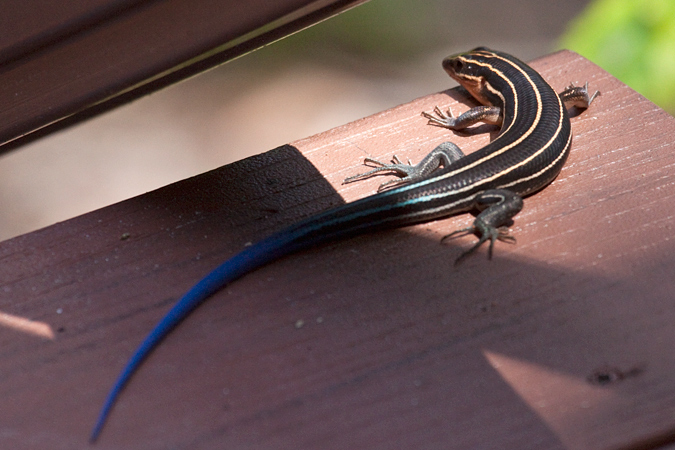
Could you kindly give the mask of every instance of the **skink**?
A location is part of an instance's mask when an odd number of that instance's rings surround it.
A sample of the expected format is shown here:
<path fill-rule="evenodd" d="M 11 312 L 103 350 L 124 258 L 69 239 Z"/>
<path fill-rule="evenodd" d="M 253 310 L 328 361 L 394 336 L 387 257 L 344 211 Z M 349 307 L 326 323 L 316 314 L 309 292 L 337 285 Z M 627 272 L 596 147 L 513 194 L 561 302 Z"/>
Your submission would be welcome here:
<path fill-rule="evenodd" d="M 572 140 L 570 121 L 566 107 L 587 108 L 598 93 L 589 96 L 587 85 L 580 87 L 571 86 L 558 95 L 533 68 L 507 54 L 481 47 L 468 52 L 448 57 L 442 62 L 445 71 L 482 104 L 456 117 L 435 107 L 434 114 L 422 113 L 432 125 L 460 130 L 481 121 L 502 126 L 499 136 L 481 149 L 465 156 L 455 144 L 447 142 L 438 146 L 417 165 L 403 164 L 396 158 L 390 165 L 371 159 L 365 160 L 375 167 L 371 171 L 344 180 L 351 182 L 383 173 L 397 175 L 397 180 L 381 185 L 379 193 L 316 215 L 291 226 L 245 249 L 219 266 L 187 292 L 147 336 L 125 366 L 105 401 L 90 438 L 92 443 L 96 440 L 117 397 L 142 362 L 166 335 L 196 307 L 227 284 L 252 271 L 284 256 L 321 243 L 384 229 L 406 226 L 434 220 L 472 210 L 480 210 L 471 227 L 455 232 L 445 237 L 474 233 L 480 239 L 458 261 L 488 241 L 490 258 L 495 240 L 513 241 L 505 227 L 522 208 L 522 198 L 544 188 L 558 175 L 568 156 Z"/>

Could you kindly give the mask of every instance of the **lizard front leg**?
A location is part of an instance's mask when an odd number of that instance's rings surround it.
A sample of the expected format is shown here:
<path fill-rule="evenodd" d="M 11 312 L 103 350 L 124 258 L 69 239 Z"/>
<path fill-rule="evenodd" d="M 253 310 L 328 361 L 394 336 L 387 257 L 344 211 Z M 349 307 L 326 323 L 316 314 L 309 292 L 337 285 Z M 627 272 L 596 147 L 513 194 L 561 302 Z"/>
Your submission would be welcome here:
<path fill-rule="evenodd" d="M 422 116 L 428 119 L 428 124 L 450 129 L 456 131 L 462 130 L 479 122 L 483 122 L 488 124 L 502 126 L 503 118 L 502 108 L 495 106 L 481 106 L 475 107 L 463 113 L 456 118 L 449 107 L 446 114 L 437 106 L 434 109 L 435 115 L 426 112 L 422 112 Z"/>
<path fill-rule="evenodd" d="M 588 86 L 588 82 L 586 82 L 584 86 L 576 86 L 572 83 L 562 92 L 558 94 L 568 108 L 574 106 L 583 109 L 587 109 L 595 98 L 601 94 L 597 89 L 593 95 L 589 95 Z"/>

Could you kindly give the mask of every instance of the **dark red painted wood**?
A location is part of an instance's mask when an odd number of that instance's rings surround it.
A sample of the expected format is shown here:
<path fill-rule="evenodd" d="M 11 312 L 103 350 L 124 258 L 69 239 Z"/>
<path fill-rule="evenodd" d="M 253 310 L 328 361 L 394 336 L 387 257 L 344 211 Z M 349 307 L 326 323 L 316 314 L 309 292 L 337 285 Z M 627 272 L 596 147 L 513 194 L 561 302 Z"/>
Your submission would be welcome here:
<path fill-rule="evenodd" d="M 37 8 L 20 8 L 21 2 L 11 0 L 3 9 L 3 24 L 11 24 L 0 33 L 0 151 L 6 151 L 43 134 L 84 119 L 222 63 L 307 26 L 366 0 L 174 0 L 154 1 L 126 0 L 55 2 L 41 0 Z"/>
<path fill-rule="evenodd" d="M 487 261 L 484 249 L 454 269 L 453 261 L 475 238 L 469 237 L 441 246 L 439 237 L 472 221 L 470 215 L 401 230 L 360 237 L 287 257 L 238 281 L 203 305 L 164 342 L 137 374 L 123 394 L 95 448 L 190 449 L 254 448 L 491 449 L 650 449 L 672 443 L 675 433 L 674 277 L 675 119 L 594 65 L 573 53 L 561 52 L 532 63 L 558 89 L 587 80 L 603 93 L 589 110 L 573 118 L 574 142 L 569 162 L 553 185 L 527 200 L 513 227 L 517 245 L 497 244 L 493 261 Z M 393 152 L 416 161 L 442 140 L 451 139 L 470 152 L 488 141 L 488 135 L 457 135 L 427 125 L 419 113 L 439 105 L 461 113 L 471 105 L 459 92 L 453 90 L 436 94 L 103 209 L 0 244 L 0 448 L 82 449 L 105 395 L 131 352 L 172 303 L 203 274 L 248 243 L 307 215 L 373 192 L 381 179 L 343 186 L 341 180 L 360 171 L 364 155 L 386 160 Z"/>

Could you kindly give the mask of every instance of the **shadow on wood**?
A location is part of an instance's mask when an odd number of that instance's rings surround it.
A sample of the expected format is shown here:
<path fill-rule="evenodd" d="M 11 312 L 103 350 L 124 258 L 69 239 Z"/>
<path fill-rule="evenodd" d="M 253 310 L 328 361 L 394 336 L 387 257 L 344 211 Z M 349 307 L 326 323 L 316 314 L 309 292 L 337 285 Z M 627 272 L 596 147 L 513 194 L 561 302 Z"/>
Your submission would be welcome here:
<path fill-rule="evenodd" d="M 454 258 L 474 240 L 470 237 L 440 246 L 439 237 L 470 222 L 469 215 L 400 230 L 367 235 L 293 255 L 249 275 L 214 296 L 177 329 L 147 361 L 121 397 L 100 440 L 99 448 L 518 448 L 626 448 L 671 442 L 675 415 L 673 274 L 675 270 L 672 223 L 675 188 L 672 157 L 675 120 L 603 71 L 575 54 L 564 51 L 532 63 L 557 89 L 586 80 L 603 94 L 586 113 L 573 118 L 574 144 L 568 164 L 553 185 L 527 200 L 513 227 L 517 246 L 498 245 L 492 262 L 481 251 L 454 269 Z M 341 186 L 341 180 L 362 170 L 364 155 L 384 160 L 394 154 L 416 161 L 442 140 L 452 140 L 466 151 L 476 150 L 490 138 L 485 135 L 455 135 L 426 125 L 419 111 L 451 105 L 457 113 L 469 107 L 450 92 L 436 94 L 162 189 L 0 244 L 3 271 L 0 312 L 48 325 L 57 337 L 52 340 L 0 325 L 0 370 L 2 445 L 14 448 L 88 448 L 87 437 L 101 402 L 129 354 L 174 301 L 201 276 L 247 243 L 308 215 L 373 192 L 380 180 Z"/>

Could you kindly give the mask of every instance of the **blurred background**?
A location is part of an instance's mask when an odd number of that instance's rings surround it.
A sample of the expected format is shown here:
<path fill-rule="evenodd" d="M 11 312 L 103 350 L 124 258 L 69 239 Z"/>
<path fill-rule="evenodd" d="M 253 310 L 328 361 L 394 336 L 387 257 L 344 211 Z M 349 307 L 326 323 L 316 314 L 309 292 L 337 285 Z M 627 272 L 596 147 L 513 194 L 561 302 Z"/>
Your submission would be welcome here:
<path fill-rule="evenodd" d="M 544 2 L 532 0 L 374 0 L 232 62 L 82 124 L 44 138 L 0 158 L 0 241 L 122 200 L 357 119 L 454 85 L 439 65 L 443 56 L 483 45 L 508 52 L 526 61 L 566 47 L 586 56 L 671 113 L 675 110 L 675 0 L 569 0 Z"/>

